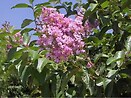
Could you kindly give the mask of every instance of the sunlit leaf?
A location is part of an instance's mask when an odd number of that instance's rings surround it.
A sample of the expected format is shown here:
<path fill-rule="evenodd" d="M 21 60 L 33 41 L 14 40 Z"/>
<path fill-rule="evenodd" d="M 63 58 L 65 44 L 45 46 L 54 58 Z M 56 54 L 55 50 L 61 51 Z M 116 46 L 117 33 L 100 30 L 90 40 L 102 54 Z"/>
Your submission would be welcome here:
<path fill-rule="evenodd" d="M 30 0 L 28 1 L 32 4 L 34 1 L 35 0 Z"/>
<path fill-rule="evenodd" d="M 31 68 L 32 67 L 26 66 L 25 66 L 24 70 L 22 72 L 21 79 L 24 85 L 26 85 L 26 84 L 28 77 L 29 76 L 31 71 L 30 72 Z"/>
<path fill-rule="evenodd" d="M 32 28 L 26 28 L 22 30 L 21 33 L 21 34 L 30 32 L 31 31 L 35 29 Z"/>
<path fill-rule="evenodd" d="M 122 59 L 123 58 L 119 58 L 111 57 L 108 59 L 107 60 L 106 64 L 109 65 L 118 61 Z"/>
<path fill-rule="evenodd" d="M 44 58 L 39 58 L 38 61 L 37 69 L 40 73 L 42 71 L 44 67 L 49 61 L 48 59 Z"/>
<path fill-rule="evenodd" d="M 46 6 L 49 6 L 50 4 L 50 2 L 46 2 L 44 3 L 36 4 L 35 6 L 35 10 L 36 9 Z"/>
<path fill-rule="evenodd" d="M 24 45 L 28 45 L 30 41 L 31 35 L 30 37 L 28 33 L 24 33 L 23 36 L 23 41 Z"/>
<path fill-rule="evenodd" d="M 108 58 L 109 56 L 105 54 L 99 53 L 101 54 L 96 54 L 94 61 L 96 64 L 100 58 Z"/>
<path fill-rule="evenodd" d="M 31 6 L 25 3 L 22 3 L 18 4 L 12 7 L 12 9 L 15 8 L 31 8 Z"/>
<path fill-rule="evenodd" d="M 95 8 L 96 10 L 96 8 L 98 4 L 91 3 L 90 5 L 91 9 L 92 12 Z"/>
<path fill-rule="evenodd" d="M 27 26 L 33 22 L 33 20 L 31 19 L 25 19 L 21 25 L 21 28 L 23 28 Z"/>
<path fill-rule="evenodd" d="M 131 51 L 131 37 L 130 35 L 127 39 L 126 43 L 125 44 L 126 49 L 127 51 Z"/>
<path fill-rule="evenodd" d="M 115 74 L 116 74 L 117 70 L 109 70 L 108 74 L 107 75 L 108 79 L 109 78 Z"/>
<path fill-rule="evenodd" d="M 109 6 L 109 1 L 106 1 L 102 3 L 101 6 L 103 8 L 105 8 Z"/>
<path fill-rule="evenodd" d="M 49 2 L 54 3 L 56 4 L 60 2 L 62 0 L 49 0 Z"/>
<path fill-rule="evenodd" d="M 122 65 L 125 58 L 125 52 L 123 51 L 118 51 L 117 53 L 116 51 L 115 58 L 117 59 L 121 59 L 116 62 L 118 64 L 118 68 L 119 67 Z"/>
<path fill-rule="evenodd" d="M 39 55 L 38 56 L 38 51 L 30 50 L 29 49 L 29 53 L 33 61 L 36 61 L 34 60 L 38 59 Z"/>

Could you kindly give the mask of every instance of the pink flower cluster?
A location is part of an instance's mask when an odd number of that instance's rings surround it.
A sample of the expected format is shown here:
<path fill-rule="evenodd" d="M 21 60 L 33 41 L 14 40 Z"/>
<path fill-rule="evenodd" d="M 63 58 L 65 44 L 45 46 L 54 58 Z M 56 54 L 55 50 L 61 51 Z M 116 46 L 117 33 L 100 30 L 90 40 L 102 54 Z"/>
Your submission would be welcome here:
<path fill-rule="evenodd" d="M 41 36 L 39 38 L 37 41 L 37 44 L 46 49 L 50 51 L 47 53 L 47 57 L 54 60 L 56 62 L 67 61 L 69 57 L 75 54 L 79 54 L 85 52 L 84 48 L 83 50 L 85 43 L 83 41 L 82 37 L 84 37 L 87 29 L 88 28 L 84 29 L 86 28 L 82 25 L 82 21 L 83 17 L 79 16 L 77 16 L 74 20 L 70 18 L 64 17 L 64 14 L 61 14 L 57 12 L 55 8 L 49 8 L 43 7 L 42 12 L 40 19 L 41 19 L 40 23 L 42 28 L 40 31 Z"/>
<path fill-rule="evenodd" d="M 16 43 L 21 44 L 23 43 L 23 38 L 20 32 L 19 32 L 15 34 L 14 37 L 13 41 Z M 11 49 L 12 47 L 11 43 L 10 45 L 9 43 L 7 46 L 7 49 Z"/>
<path fill-rule="evenodd" d="M 14 37 L 14 41 L 17 43 L 22 44 L 23 42 L 23 38 L 20 32 L 19 32 L 15 34 Z"/>

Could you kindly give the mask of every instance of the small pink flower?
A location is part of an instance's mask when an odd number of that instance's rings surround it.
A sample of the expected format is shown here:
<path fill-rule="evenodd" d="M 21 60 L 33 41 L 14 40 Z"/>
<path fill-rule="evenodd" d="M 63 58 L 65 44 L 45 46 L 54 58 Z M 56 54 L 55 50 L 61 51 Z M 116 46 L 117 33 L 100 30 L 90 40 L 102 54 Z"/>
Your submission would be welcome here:
<path fill-rule="evenodd" d="M 20 32 L 19 32 L 15 34 L 14 37 L 13 41 L 18 44 L 23 44 L 23 38 Z M 11 49 L 13 46 L 10 44 L 8 44 L 7 47 L 7 49 Z"/>
<path fill-rule="evenodd" d="M 7 49 L 11 49 L 12 47 L 12 45 L 7 45 Z"/>
<path fill-rule="evenodd" d="M 86 66 L 88 68 L 90 68 L 95 65 L 90 61 L 89 61 Z"/>
<path fill-rule="evenodd" d="M 23 42 L 23 38 L 20 32 L 19 32 L 14 35 L 15 39 L 14 39 L 16 43 L 22 44 Z"/>

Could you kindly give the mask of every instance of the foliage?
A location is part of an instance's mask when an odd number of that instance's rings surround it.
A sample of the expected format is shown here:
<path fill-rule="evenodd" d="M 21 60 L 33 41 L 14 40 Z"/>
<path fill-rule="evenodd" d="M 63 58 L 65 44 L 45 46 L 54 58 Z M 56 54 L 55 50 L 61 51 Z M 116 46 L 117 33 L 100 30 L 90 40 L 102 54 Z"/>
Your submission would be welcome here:
<path fill-rule="evenodd" d="M 0 30 L 0 78 L 0 96 L 17 97 L 23 96 L 26 97 L 57 97 L 55 98 L 64 97 L 120 97 L 127 97 L 131 96 L 131 33 L 131 5 L 130 0 L 89 0 L 86 3 L 78 2 L 74 4 L 71 2 L 62 2 L 59 0 L 50 0 L 46 2 L 39 4 L 34 5 L 34 0 L 29 0 L 29 4 L 22 3 L 14 6 L 11 8 L 31 8 L 34 14 L 34 19 L 25 19 L 21 25 L 21 28 L 16 30 L 13 26 L 11 26 L 6 22 Z M 60 12 L 63 8 L 66 12 L 64 17 L 70 17 L 77 14 L 78 10 L 82 8 L 85 9 L 83 22 L 83 26 L 88 20 L 88 24 L 91 29 L 88 33 L 87 37 L 82 40 L 86 43 L 85 44 L 84 48 L 86 52 L 83 54 L 75 55 L 71 56 L 68 60 L 58 63 L 46 58 L 46 54 L 49 50 L 43 49 L 36 44 L 36 40 L 31 40 L 32 35 L 30 35 L 30 31 L 34 31 L 33 36 L 39 36 L 39 25 L 37 20 L 40 15 L 42 11 L 42 6 L 56 8 Z M 17 38 L 13 37 L 19 32 L 23 42 L 17 42 Z M 29 28 L 28 24 L 35 23 L 35 27 Z M 99 22 L 95 27 L 96 21 Z M 6 47 L 11 44 L 10 48 Z"/>

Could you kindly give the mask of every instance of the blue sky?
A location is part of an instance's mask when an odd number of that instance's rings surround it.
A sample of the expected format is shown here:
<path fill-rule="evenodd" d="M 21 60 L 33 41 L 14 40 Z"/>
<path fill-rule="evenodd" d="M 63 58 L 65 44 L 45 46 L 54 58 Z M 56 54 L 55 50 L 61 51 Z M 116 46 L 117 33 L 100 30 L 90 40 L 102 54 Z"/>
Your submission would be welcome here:
<path fill-rule="evenodd" d="M 16 27 L 16 28 L 20 28 L 20 26 L 23 20 L 27 18 L 29 18 L 33 19 L 33 14 L 31 10 L 32 9 L 23 8 L 19 9 L 21 8 L 17 9 L 11 9 L 11 7 L 19 3 L 29 3 L 28 0 L 2 0 L 0 4 L 0 25 L 6 21 L 9 21 L 11 24 L 12 25 Z M 35 4 L 36 2 L 37 1 L 37 3 L 40 3 L 46 0 L 36 0 L 35 0 Z"/>
<path fill-rule="evenodd" d="M 11 22 L 9 23 L 14 26 L 16 27 L 14 28 L 20 28 L 20 26 L 23 20 L 27 18 L 32 19 L 33 19 L 33 14 L 31 10 L 31 9 L 22 8 L 20 9 L 11 9 L 11 7 L 19 3 L 29 3 L 29 1 L 27 0 L 1 0 L 0 5 L 0 26 L 1 28 L 1 24 L 5 23 L 5 21 Z M 35 4 L 39 3 L 43 3 L 43 1 L 46 2 L 44 1 L 48 1 L 46 0 L 35 0 L 34 4 L 35 2 Z M 70 0 L 72 2 L 76 2 L 76 0 Z M 68 1 L 69 0 L 64 0 L 64 1 Z M 86 0 L 82 0 L 84 1 Z"/>

